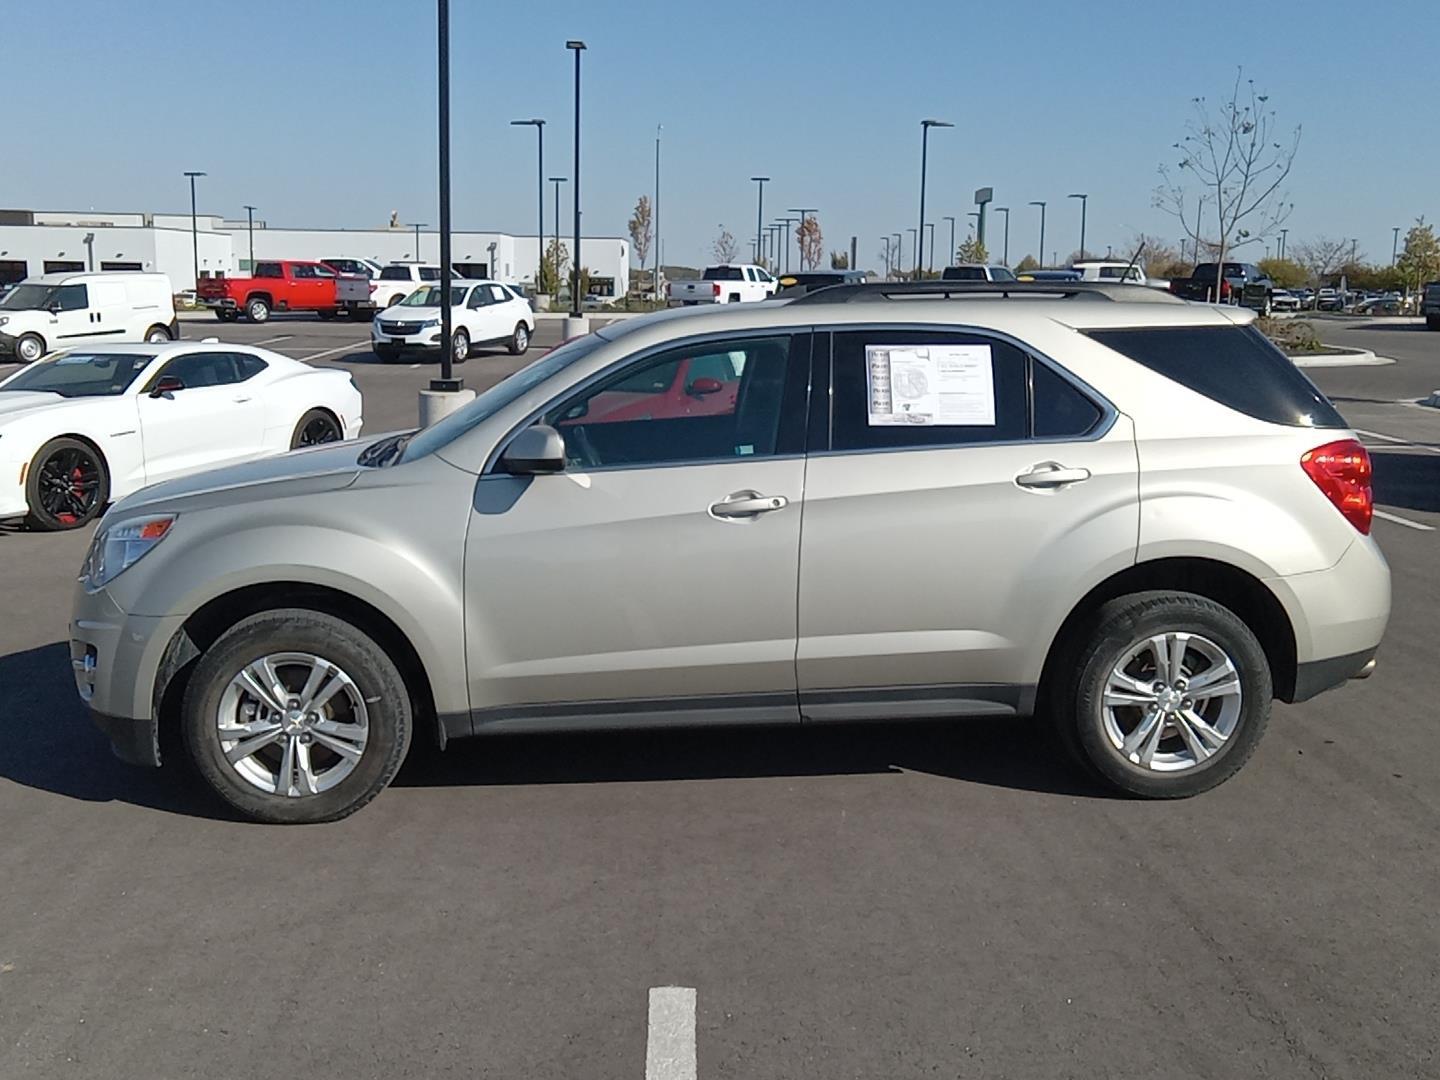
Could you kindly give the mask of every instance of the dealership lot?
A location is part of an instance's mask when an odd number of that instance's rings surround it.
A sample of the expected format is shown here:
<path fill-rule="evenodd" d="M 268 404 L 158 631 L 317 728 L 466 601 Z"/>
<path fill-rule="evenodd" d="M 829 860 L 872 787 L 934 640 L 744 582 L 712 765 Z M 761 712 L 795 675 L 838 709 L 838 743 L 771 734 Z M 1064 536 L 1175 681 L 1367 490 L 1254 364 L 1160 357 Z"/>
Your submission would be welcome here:
<path fill-rule="evenodd" d="M 1254 761 L 1229 784 L 1191 801 L 1157 804 L 1110 799 L 1064 764 L 1033 725 L 1011 722 L 505 738 L 415 756 L 392 789 L 359 816 L 328 827 L 282 830 L 237 824 L 191 784 L 117 763 L 75 699 L 65 642 L 71 587 L 88 535 L 0 532 L 0 819 L 6 823 L 7 884 L 0 897 L 0 1076 L 232 1075 L 260 1061 L 332 1075 L 640 1076 L 653 987 L 692 987 L 700 1077 L 1107 1076 L 1203 1075 L 1423 1076 L 1436 1070 L 1435 812 L 1434 642 L 1440 631 L 1440 414 L 1409 403 L 1440 384 L 1440 336 L 1394 324 L 1324 323 L 1322 337 L 1396 358 L 1393 366 L 1312 370 L 1376 454 L 1377 535 L 1395 571 L 1395 612 L 1374 678 L 1277 713 Z M 294 357 L 351 370 L 365 394 L 368 433 L 410 426 L 430 366 L 375 363 L 364 326 L 278 317 L 262 327 L 186 321 L 184 335 L 260 343 Z M 525 362 L 498 351 L 479 352 L 460 372 L 478 389 Z M 536 347 L 557 342 L 559 323 L 540 322 Z"/>

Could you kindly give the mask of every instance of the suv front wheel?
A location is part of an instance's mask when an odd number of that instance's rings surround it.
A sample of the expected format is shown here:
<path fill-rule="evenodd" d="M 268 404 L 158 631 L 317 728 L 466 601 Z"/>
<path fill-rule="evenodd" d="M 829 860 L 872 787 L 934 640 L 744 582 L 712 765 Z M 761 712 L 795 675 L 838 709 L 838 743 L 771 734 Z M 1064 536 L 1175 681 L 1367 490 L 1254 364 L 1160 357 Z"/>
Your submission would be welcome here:
<path fill-rule="evenodd" d="M 271 823 L 298 824 L 338 820 L 363 807 L 391 782 L 408 749 L 412 724 L 410 700 L 404 680 L 387 654 L 371 638 L 346 621 L 307 609 L 278 609 L 250 616 L 229 629 L 202 655 L 186 689 L 181 718 L 185 745 L 198 771 L 221 797 L 250 819 Z"/>
<path fill-rule="evenodd" d="M 1149 798 L 1176 798 L 1194 795 L 1216 786 L 1237 772 L 1256 748 L 1269 719 L 1273 680 L 1265 653 L 1250 628 L 1230 610 L 1206 598 L 1188 593 L 1145 592 L 1118 598 L 1102 606 L 1064 665 L 1070 681 L 1053 700 L 1051 711 L 1065 741 L 1091 769 L 1112 786 L 1128 794 Z"/>

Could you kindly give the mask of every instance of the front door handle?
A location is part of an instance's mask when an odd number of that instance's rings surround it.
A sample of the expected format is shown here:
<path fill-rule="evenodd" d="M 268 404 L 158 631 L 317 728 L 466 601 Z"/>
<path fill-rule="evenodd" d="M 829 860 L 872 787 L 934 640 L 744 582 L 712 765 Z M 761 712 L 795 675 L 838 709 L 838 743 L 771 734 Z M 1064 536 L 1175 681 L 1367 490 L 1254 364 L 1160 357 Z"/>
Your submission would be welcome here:
<path fill-rule="evenodd" d="M 251 397 L 247 395 L 238 395 L 233 398 L 233 403 L 248 403 L 251 399 Z"/>
<path fill-rule="evenodd" d="M 752 490 L 743 490 L 729 495 L 709 507 L 710 516 L 722 519 L 752 519 L 762 514 L 782 509 L 788 505 L 788 499 L 783 496 L 766 496 Z"/>
<path fill-rule="evenodd" d="M 1053 461 L 1037 464 L 1015 478 L 1016 485 L 1027 488 L 1045 490 L 1050 490 L 1085 481 L 1092 475 L 1089 470 L 1082 467 L 1072 468 Z"/>

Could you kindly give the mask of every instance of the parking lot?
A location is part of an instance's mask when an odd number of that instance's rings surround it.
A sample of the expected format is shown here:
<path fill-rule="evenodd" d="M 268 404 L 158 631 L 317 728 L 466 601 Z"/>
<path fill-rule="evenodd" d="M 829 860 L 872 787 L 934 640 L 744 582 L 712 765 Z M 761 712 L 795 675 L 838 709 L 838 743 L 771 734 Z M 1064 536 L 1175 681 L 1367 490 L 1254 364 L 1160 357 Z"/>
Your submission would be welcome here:
<path fill-rule="evenodd" d="M 90 531 L 46 536 L 0 527 L 0 802 L 5 870 L 0 896 L 0 1077 L 232 1076 L 252 1072 L 338 1076 L 626 1077 L 644 1075 L 650 989 L 694 987 L 699 1077 L 1415 1077 L 1437 1074 L 1440 940 L 1435 646 L 1440 625 L 1440 412 L 1413 403 L 1440 386 L 1440 335 L 1405 321 L 1318 320 L 1325 341 L 1374 351 L 1395 364 L 1309 370 L 1372 448 L 1380 516 L 1373 528 L 1394 570 L 1394 613 L 1374 677 L 1276 713 L 1255 759 L 1228 784 L 1187 802 L 1145 803 L 1108 797 L 1064 761 L 1035 724 L 1012 721 L 504 737 L 415 752 L 394 786 L 361 814 L 333 825 L 285 830 L 238 823 L 191 781 L 117 762 L 76 699 L 66 644 L 71 589 Z M 249 342 L 352 372 L 365 395 L 367 433 L 410 427 L 433 363 L 381 365 L 370 355 L 366 326 L 279 316 L 263 326 L 184 321 L 183 335 Z M 479 352 L 457 372 L 478 390 L 526 362 L 499 351 Z M 536 349 L 559 342 L 559 322 L 538 325 Z"/>

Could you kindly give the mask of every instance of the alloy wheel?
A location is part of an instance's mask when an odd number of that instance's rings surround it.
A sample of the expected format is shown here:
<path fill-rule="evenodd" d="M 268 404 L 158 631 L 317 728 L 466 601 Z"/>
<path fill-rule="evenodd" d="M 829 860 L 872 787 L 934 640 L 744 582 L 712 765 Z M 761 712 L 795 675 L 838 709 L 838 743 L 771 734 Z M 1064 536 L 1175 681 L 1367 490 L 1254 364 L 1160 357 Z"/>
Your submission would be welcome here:
<path fill-rule="evenodd" d="M 100 464 L 91 453 L 77 447 L 65 447 L 50 455 L 40 467 L 38 486 L 40 508 L 57 522 L 66 525 L 72 525 L 85 518 L 94 510 L 99 493 L 101 479 Z"/>

